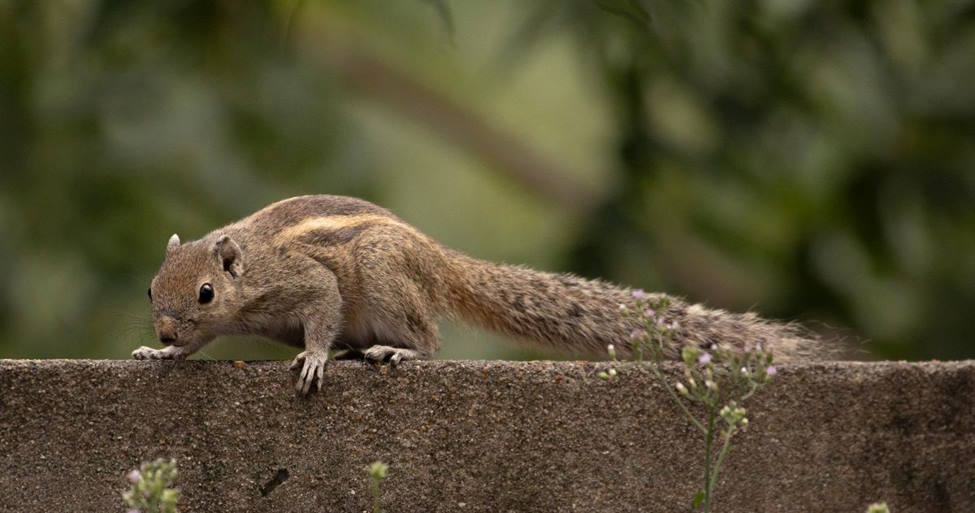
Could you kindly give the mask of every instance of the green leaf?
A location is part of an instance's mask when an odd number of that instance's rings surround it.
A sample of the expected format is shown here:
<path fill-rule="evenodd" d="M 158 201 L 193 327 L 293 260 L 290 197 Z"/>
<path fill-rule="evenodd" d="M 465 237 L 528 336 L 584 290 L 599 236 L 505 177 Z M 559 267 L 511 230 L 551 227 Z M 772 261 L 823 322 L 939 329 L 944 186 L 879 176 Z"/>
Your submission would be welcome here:
<path fill-rule="evenodd" d="M 704 490 L 699 490 L 695 496 L 692 505 L 693 509 L 698 509 L 704 501 L 705 495 Z"/>

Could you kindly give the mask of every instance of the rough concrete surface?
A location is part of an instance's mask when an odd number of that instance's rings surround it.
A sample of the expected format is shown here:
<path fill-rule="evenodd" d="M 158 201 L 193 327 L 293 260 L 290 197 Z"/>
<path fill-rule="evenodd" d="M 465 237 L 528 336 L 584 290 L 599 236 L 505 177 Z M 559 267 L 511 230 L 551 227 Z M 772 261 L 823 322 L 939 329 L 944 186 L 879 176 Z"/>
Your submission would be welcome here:
<path fill-rule="evenodd" d="M 578 362 L 408 362 L 394 369 L 353 362 L 331 364 L 324 393 L 307 400 L 295 398 L 286 362 L 250 363 L 240 369 L 231 362 L 44 361 L 0 360 L 0 512 L 121 511 L 126 472 L 146 460 L 171 456 L 178 461 L 182 512 L 358 512 L 370 509 L 365 467 L 376 459 L 391 465 L 381 496 L 387 512 L 416 511 L 625 511 L 686 512 L 702 473 L 702 442 L 644 368 L 623 364 L 618 381 L 605 383 L 595 375 L 609 364 Z M 939 363 L 838 363 L 787 367 L 748 403 L 751 424 L 738 438 L 718 485 L 715 512 L 862 512 L 871 501 L 886 500 L 895 512 L 975 512 L 975 361 Z"/>

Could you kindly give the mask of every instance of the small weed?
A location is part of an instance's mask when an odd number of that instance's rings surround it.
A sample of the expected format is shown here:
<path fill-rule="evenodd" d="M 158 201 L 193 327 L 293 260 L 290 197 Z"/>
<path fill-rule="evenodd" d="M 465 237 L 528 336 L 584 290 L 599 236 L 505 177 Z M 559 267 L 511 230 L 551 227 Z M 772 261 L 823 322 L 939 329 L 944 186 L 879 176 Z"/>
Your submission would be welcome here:
<path fill-rule="evenodd" d="M 123 493 L 123 500 L 128 508 L 127 513 L 178 513 L 177 504 L 179 497 L 179 490 L 171 487 L 174 483 L 177 473 L 175 460 L 164 461 L 162 458 L 150 463 L 143 463 L 139 469 L 130 471 L 126 477 L 132 486 L 131 490 Z"/>
<path fill-rule="evenodd" d="M 644 327 L 633 332 L 631 338 L 635 360 L 646 364 L 685 416 L 704 437 L 704 469 L 703 482 L 692 503 L 693 508 L 709 513 L 720 470 L 731 447 L 732 437 L 749 423 L 743 403 L 776 374 L 772 354 L 758 342 L 752 347 L 741 350 L 723 347 L 717 343 L 705 349 L 686 345 L 681 352 L 683 379 L 672 382 L 660 371 L 665 352 L 676 344 L 679 326 L 676 322 L 665 323 L 661 314 L 670 306 L 667 297 L 652 297 L 640 291 L 634 291 L 633 296 L 636 301 L 635 312 L 623 305 L 619 309 L 634 315 Z M 610 380 L 616 377 L 615 369 L 599 373 L 600 378 Z M 610 357 L 616 359 L 614 346 L 608 346 Z"/>
<path fill-rule="evenodd" d="M 368 471 L 370 482 L 370 490 L 373 500 L 373 513 L 383 513 L 383 510 L 380 498 L 381 493 L 381 484 L 387 475 L 388 465 L 377 460 L 369 466 Z"/>

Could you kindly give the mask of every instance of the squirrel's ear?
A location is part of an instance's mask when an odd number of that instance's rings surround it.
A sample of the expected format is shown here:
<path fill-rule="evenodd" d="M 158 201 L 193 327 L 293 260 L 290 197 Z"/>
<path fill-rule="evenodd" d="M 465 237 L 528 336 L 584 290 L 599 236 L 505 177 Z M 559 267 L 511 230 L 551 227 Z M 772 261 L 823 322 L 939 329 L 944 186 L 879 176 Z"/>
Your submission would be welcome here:
<path fill-rule="evenodd" d="M 214 251 L 222 265 L 224 271 L 229 272 L 232 277 L 236 278 L 243 274 L 244 270 L 242 255 L 241 249 L 237 243 L 226 234 L 218 239 L 214 246 Z"/>
<path fill-rule="evenodd" d="M 167 244 L 166 253 L 168 255 L 175 251 L 179 247 L 181 243 L 178 235 L 174 233 L 169 239 Z"/>

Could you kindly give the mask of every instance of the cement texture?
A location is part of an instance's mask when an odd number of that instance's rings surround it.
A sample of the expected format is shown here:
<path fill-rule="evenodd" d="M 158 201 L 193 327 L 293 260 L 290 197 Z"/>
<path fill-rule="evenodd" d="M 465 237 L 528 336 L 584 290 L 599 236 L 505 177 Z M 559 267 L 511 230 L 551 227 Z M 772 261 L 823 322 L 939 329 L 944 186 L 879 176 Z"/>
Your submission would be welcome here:
<path fill-rule="evenodd" d="M 607 383 L 596 376 L 608 363 L 442 361 L 405 363 L 394 369 L 355 362 L 332 362 L 324 392 L 309 399 L 296 399 L 287 362 L 256 362 L 170 361 L 0 360 L 0 512 L 121 512 L 126 472 L 148 459 L 176 458 L 181 512 L 371 512 L 366 466 L 378 459 L 390 464 L 380 497 L 386 511 L 515 512 L 686 512 L 703 475 L 703 442 L 646 369 L 633 364 L 617 366 L 620 378 Z M 717 487 L 714 512 L 864 512 L 869 502 L 885 500 L 895 512 L 975 512 L 975 361 L 936 363 L 833 363 L 786 367 L 746 404 L 751 422 L 735 443 Z"/>

